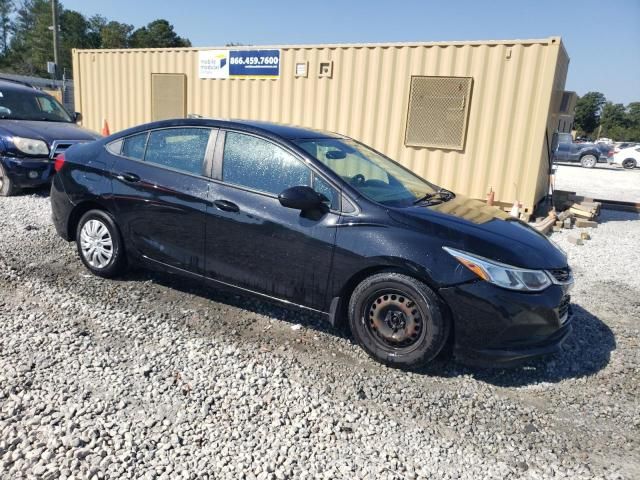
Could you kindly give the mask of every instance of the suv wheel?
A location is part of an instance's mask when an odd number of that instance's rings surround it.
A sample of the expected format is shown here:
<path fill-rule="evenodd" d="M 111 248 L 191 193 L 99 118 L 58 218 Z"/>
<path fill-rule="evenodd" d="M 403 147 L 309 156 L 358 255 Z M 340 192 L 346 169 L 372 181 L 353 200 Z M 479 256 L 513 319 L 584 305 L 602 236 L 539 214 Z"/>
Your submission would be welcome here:
<path fill-rule="evenodd" d="M 625 159 L 622 163 L 623 168 L 628 169 L 632 169 L 636 167 L 636 160 L 631 158 L 627 159 Z"/>
<path fill-rule="evenodd" d="M 589 168 L 593 168 L 597 165 L 597 160 L 596 156 L 591 154 L 588 154 L 581 157 L 580 162 L 582 166 L 582 167 Z"/>
<path fill-rule="evenodd" d="M 370 356 L 383 363 L 393 367 L 415 368 L 423 365 L 434 359 L 445 345 L 449 331 L 449 323 L 443 311 L 441 302 L 436 295 L 426 284 L 406 275 L 394 273 L 382 273 L 371 276 L 360 283 L 353 292 L 349 304 L 349 321 L 351 331 L 357 341 Z"/>
<path fill-rule="evenodd" d="M 92 273 L 102 277 L 111 278 L 123 273 L 126 267 L 126 259 L 119 230 L 111 216 L 102 210 L 90 210 L 83 215 L 78 224 L 76 234 L 76 240 L 78 252 L 83 263 Z"/>
<path fill-rule="evenodd" d="M 15 194 L 19 192 L 19 189 L 14 185 L 12 181 L 8 176 L 2 164 L 0 164 L 0 196 L 10 196 Z"/>

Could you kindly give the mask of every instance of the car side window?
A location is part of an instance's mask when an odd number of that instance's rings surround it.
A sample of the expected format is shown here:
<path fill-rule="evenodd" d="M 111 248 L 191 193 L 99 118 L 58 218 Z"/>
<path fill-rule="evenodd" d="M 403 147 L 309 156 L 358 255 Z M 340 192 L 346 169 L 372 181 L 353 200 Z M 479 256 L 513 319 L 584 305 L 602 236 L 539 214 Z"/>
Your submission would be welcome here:
<path fill-rule="evenodd" d="M 144 157 L 144 161 L 198 175 L 202 175 L 205 156 L 211 130 L 207 128 L 170 128 L 166 129 L 156 130 L 150 132 Z"/>
<path fill-rule="evenodd" d="M 323 194 L 328 200 L 327 205 L 333 210 L 340 210 L 340 195 L 338 191 L 321 177 L 317 175 L 314 175 L 312 188 L 317 192 Z"/>
<path fill-rule="evenodd" d="M 126 157 L 135 159 L 142 160 L 144 155 L 148 132 L 141 133 L 131 136 L 124 139 L 121 152 L 121 155 Z"/>
<path fill-rule="evenodd" d="M 222 170 L 223 181 L 229 183 L 272 194 L 277 195 L 289 187 L 305 185 L 310 186 L 311 174 L 310 169 L 294 156 L 278 146 L 266 140 L 249 135 L 233 132 L 227 132 L 225 142 Z"/>

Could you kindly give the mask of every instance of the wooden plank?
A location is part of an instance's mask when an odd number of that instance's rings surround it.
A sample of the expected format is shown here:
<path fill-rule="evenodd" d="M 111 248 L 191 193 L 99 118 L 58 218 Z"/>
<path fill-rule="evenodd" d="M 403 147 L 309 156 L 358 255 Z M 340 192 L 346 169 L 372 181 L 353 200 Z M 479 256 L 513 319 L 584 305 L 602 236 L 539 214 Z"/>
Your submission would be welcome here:
<path fill-rule="evenodd" d="M 576 227 L 581 228 L 597 228 L 598 224 L 597 222 L 593 221 L 585 220 L 581 219 L 577 219 L 576 222 Z"/>
<path fill-rule="evenodd" d="M 572 207 L 570 210 L 571 213 L 577 216 L 579 216 L 583 218 L 589 219 L 593 218 L 593 214 L 592 213 L 577 209 Z"/>

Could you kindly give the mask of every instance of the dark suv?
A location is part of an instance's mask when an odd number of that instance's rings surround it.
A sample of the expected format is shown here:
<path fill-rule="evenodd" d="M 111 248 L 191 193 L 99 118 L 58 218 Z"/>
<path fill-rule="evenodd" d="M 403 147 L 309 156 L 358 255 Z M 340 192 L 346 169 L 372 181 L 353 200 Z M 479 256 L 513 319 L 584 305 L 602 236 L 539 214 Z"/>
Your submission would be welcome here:
<path fill-rule="evenodd" d="M 78 126 L 74 123 L 80 119 L 80 114 L 70 115 L 60 103 L 53 97 L 28 85 L 12 81 L 0 79 L 0 196 L 7 196 L 17 193 L 21 188 L 36 187 L 49 183 L 54 172 L 53 165 L 53 158 L 72 144 L 96 140 L 102 136 Z"/>
<path fill-rule="evenodd" d="M 190 119 L 166 121 L 140 126 L 86 145 L 76 145 L 57 158 L 51 198 L 53 220 L 58 233 L 67 240 L 75 240 L 81 261 L 94 274 L 109 278 L 122 273 L 127 265 L 137 264 L 185 275 L 216 286 L 256 295 L 323 314 L 333 324 L 344 321 L 367 352 L 380 361 L 395 366 L 414 367 L 430 361 L 451 340 L 456 356 L 468 361 L 501 365 L 557 351 L 571 329 L 569 290 L 573 281 L 565 254 L 539 232 L 498 209 L 435 186 L 367 146 L 342 135 L 268 123 Z"/>

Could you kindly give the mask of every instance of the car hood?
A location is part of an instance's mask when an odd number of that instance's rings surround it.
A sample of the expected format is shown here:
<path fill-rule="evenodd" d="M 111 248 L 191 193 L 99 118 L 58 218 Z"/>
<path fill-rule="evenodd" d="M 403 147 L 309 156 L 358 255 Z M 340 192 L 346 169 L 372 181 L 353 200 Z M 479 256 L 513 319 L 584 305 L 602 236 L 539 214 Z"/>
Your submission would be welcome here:
<path fill-rule="evenodd" d="M 420 229 L 433 236 L 439 237 L 443 246 L 448 246 L 514 266 L 533 269 L 541 269 L 562 268 L 567 266 L 567 259 L 565 254 L 545 236 L 523 222 L 513 218 L 498 208 L 489 206 L 482 202 L 461 196 L 457 196 L 446 202 L 432 206 L 417 206 L 406 208 L 394 208 L 389 210 L 390 217 L 396 221 L 413 228 Z"/>
<path fill-rule="evenodd" d="M 5 131 L 7 135 L 43 140 L 49 145 L 56 140 L 83 140 L 90 141 L 102 138 L 99 134 L 83 128 L 74 123 L 39 121 L 13 120 L 0 120 L 0 129 Z"/>

